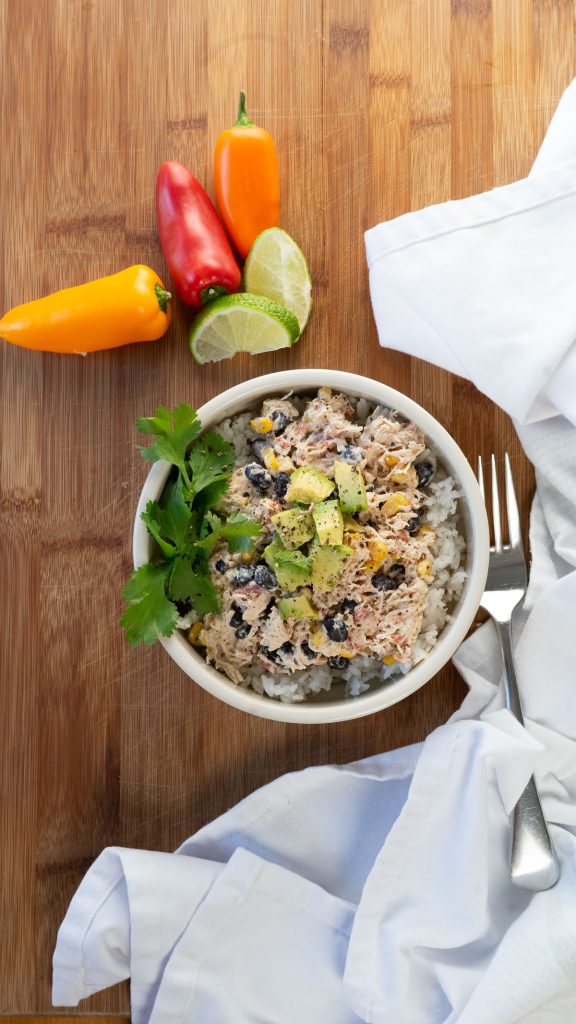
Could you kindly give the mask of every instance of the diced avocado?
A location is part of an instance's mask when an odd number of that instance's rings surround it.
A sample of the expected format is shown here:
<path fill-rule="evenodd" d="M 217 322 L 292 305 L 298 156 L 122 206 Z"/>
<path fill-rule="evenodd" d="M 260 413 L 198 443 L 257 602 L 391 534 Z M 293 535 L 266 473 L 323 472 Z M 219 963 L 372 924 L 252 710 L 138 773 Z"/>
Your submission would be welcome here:
<path fill-rule="evenodd" d="M 364 527 L 350 516 L 347 514 L 344 518 L 344 530 L 347 532 L 351 532 L 360 533 L 364 532 Z"/>
<path fill-rule="evenodd" d="M 283 552 L 279 552 L 275 558 L 274 569 L 279 585 L 284 589 L 291 591 L 310 581 L 310 561 L 300 551 L 294 550 L 286 550 Z"/>
<path fill-rule="evenodd" d="M 337 500 L 330 500 L 315 504 L 312 515 L 319 541 L 321 545 L 338 545 L 342 544 L 343 538 L 343 517 Z"/>
<path fill-rule="evenodd" d="M 279 536 L 275 534 L 270 544 L 263 550 L 263 556 L 270 568 L 275 569 L 275 559 L 278 553 L 286 550 Z"/>
<path fill-rule="evenodd" d="M 334 486 L 333 481 L 320 471 L 312 467 L 306 466 L 300 466 L 292 473 L 288 490 L 286 496 L 286 501 L 290 503 L 300 502 L 305 503 L 316 503 L 324 500 L 333 492 Z"/>
<path fill-rule="evenodd" d="M 289 509 L 272 516 L 272 521 L 285 547 L 292 549 L 298 548 L 314 536 L 314 523 L 309 512 L 295 508 Z"/>
<path fill-rule="evenodd" d="M 276 534 L 272 541 L 264 550 L 263 555 L 266 562 L 274 572 L 280 587 L 289 591 L 294 590 L 310 581 L 310 561 L 302 552 L 285 548 L 280 539 Z"/>
<path fill-rule="evenodd" d="M 311 594 L 309 590 L 304 590 L 292 597 L 280 599 L 278 602 L 278 607 L 280 615 L 283 620 L 290 618 L 297 619 L 319 619 L 319 613 L 310 600 Z"/>
<path fill-rule="evenodd" d="M 348 463 L 336 461 L 334 465 L 335 477 L 341 509 L 344 514 L 351 514 L 368 510 L 365 486 L 361 471 Z"/>
<path fill-rule="evenodd" d="M 312 585 L 322 592 L 328 592 L 337 585 L 342 571 L 343 564 L 352 553 L 352 549 L 346 545 L 326 545 L 315 547 L 312 557 L 311 578 Z"/>

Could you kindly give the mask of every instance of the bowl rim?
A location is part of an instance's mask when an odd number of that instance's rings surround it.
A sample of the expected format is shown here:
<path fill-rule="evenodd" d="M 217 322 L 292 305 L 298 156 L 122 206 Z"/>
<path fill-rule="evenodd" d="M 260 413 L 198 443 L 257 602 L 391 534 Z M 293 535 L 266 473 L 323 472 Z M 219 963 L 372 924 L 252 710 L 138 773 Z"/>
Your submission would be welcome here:
<path fill-rule="evenodd" d="M 160 642 L 174 661 L 193 681 L 224 702 L 240 710 L 275 721 L 314 724 L 351 720 L 380 711 L 408 697 L 435 676 L 450 659 L 466 636 L 478 609 L 487 576 L 489 552 L 489 530 L 484 502 L 475 476 L 464 454 L 447 430 L 429 413 L 412 399 L 384 383 L 350 372 L 326 369 L 295 369 L 275 372 L 249 379 L 218 394 L 197 410 L 203 431 L 240 412 L 242 400 L 247 407 L 269 393 L 311 390 L 323 386 L 381 403 L 397 410 L 421 427 L 439 453 L 445 465 L 454 475 L 461 490 L 468 517 L 468 546 L 472 545 L 468 576 L 454 619 L 445 627 L 431 652 L 404 676 L 357 697 L 340 699 L 325 703 L 284 703 L 233 683 L 204 660 L 177 631 L 170 637 L 159 637 Z M 152 465 L 143 485 L 136 510 L 133 531 L 133 557 L 135 569 L 148 562 L 151 538 L 140 516 L 148 501 L 159 499 L 172 465 L 164 460 Z"/>

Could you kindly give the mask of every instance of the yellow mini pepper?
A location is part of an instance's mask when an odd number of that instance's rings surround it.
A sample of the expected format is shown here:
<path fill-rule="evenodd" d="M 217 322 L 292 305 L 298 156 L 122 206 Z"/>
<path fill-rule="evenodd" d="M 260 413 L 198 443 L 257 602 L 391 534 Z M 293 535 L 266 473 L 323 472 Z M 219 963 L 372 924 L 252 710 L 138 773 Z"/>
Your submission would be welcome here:
<path fill-rule="evenodd" d="M 170 294 L 154 271 L 145 265 L 134 265 L 118 273 L 78 286 L 62 290 L 42 298 L 13 308 L 0 321 L 0 337 L 13 344 L 26 348 L 59 353 L 82 354 L 136 342 L 156 340 L 166 333 L 170 320 Z"/>

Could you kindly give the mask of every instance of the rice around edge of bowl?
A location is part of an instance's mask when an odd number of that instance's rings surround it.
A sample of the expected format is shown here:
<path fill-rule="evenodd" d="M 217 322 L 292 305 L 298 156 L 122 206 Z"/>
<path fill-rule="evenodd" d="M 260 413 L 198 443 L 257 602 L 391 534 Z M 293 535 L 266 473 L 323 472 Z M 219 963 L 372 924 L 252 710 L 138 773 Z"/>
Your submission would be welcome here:
<path fill-rule="evenodd" d="M 434 582 L 428 587 L 426 608 L 419 633 L 411 649 L 410 662 L 387 665 L 376 658 L 360 654 L 348 661 L 344 669 L 336 669 L 324 663 L 290 673 L 269 673 L 265 667 L 249 666 L 244 672 L 242 682 L 237 684 L 229 679 L 230 685 L 238 685 L 287 704 L 301 703 L 307 699 L 323 695 L 337 687 L 348 697 L 356 697 L 367 691 L 404 676 L 430 653 L 447 623 L 451 621 L 451 611 L 461 595 L 466 578 L 466 571 L 461 561 L 467 543 L 458 528 L 460 517 L 458 502 L 461 494 L 453 478 L 446 473 L 438 456 L 428 447 L 422 455 L 433 459 L 436 467 L 436 479 L 428 485 L 426 518 L 436 535 L 431 551 Z M 256 406 L 248 411 L 237 413 L 212 427 L 234 447 L 236 454 L 235 469 L 251 461 L 249 439 L 252 433 L 250 423 L 259 410 Z M 365 422 L 377 403 L 345 395 L 354 407 L 358 421 Z M 288 396 L 302 411 L 308 396 L 297 394 Z M 192 616 L 186 619 L 186 626 L 200 617 Z"/>

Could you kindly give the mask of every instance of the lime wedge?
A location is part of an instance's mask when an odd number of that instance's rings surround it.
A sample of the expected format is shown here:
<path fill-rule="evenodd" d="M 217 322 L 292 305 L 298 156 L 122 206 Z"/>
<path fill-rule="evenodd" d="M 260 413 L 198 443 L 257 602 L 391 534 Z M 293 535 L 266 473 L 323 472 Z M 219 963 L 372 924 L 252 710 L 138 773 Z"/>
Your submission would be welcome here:
<path fill-rule="evenodd" d="M 227 295 L 213 301 L 198 315 L 191 328 L 189 340 L 192 354 L 198 363 L 202 364 L 232 357 L 239 352 L 248 352 L 252 355 L 289 347 L 296 341 L 299 335 L 299 325 L 295 316 L 279 304 L 261 296 L 241 293 Z"/>
<path fill-rule="evenodd" d="M 288 233 L 280 228 L 273 227 L 264 231 L 255 239 L 246 261 L 244 269 L 244 286 L 246 291 L 272 299 L 285 307 L 296 316 L 302 333 L 308 320 L 312 306 L 310 273 L 303 253 Z"/>

